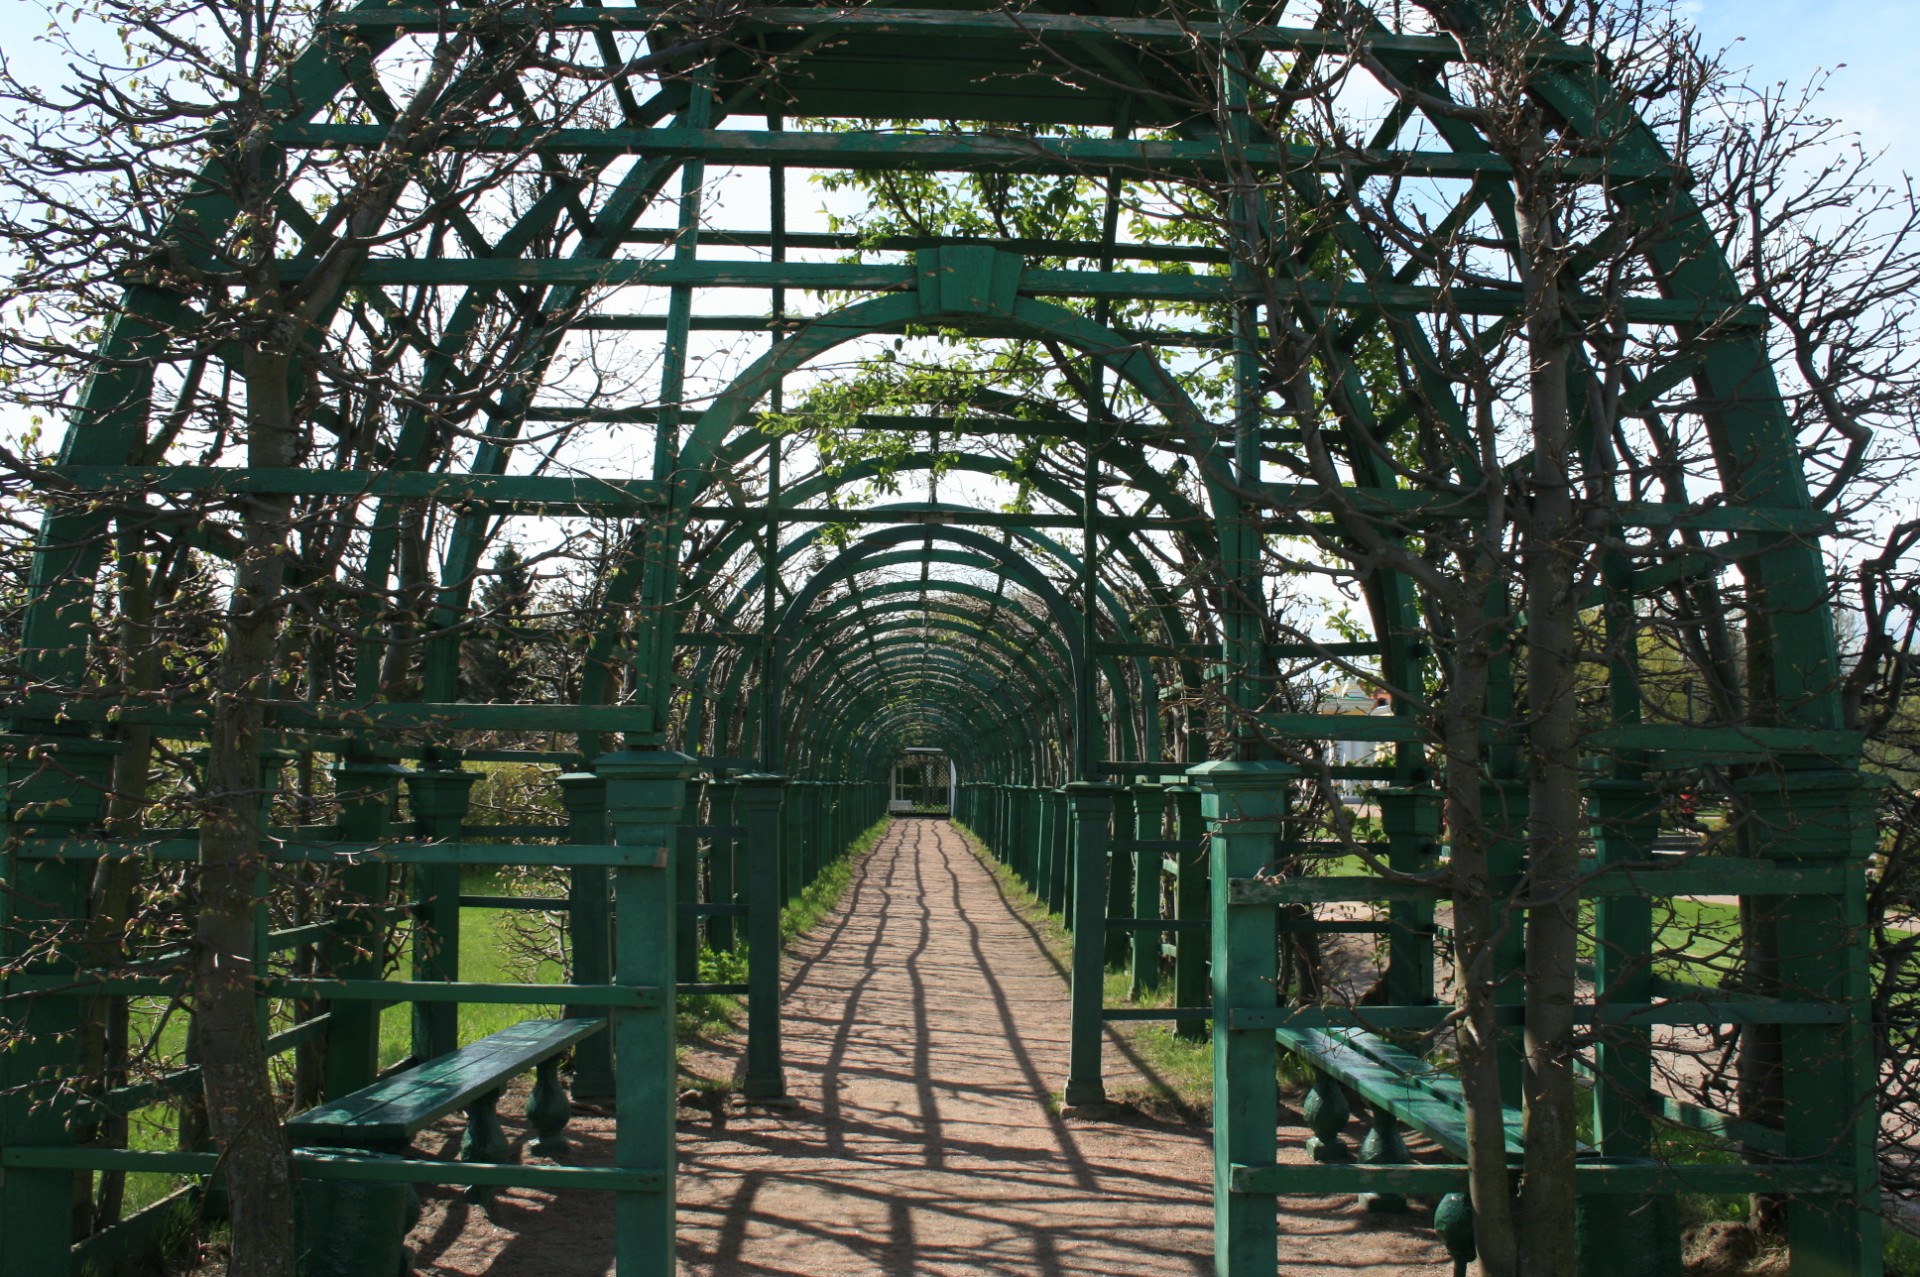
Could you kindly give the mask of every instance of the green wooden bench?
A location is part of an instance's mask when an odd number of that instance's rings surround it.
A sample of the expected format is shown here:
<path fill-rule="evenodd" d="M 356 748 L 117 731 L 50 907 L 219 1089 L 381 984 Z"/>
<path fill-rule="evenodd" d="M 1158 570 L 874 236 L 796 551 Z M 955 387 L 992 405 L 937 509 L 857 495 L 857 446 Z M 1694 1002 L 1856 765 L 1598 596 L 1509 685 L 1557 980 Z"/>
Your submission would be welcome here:
<path fill-rule="evenodd" d="M 532 1069 L 537 1075 L 525 1112 L 536 1133 L 535 1151 L 552 1157 L 566 1152 L 571 1105 L 557 1070 L 564 1051 L 607 1027 L 603 1018 L 524 1021 L 447 1054 L 391 1074 L 369 1086 L 301 1113 L 284 1124 L 289 1140 L 295 1147 L 349 1149 L 389 1155 L 404 1152 L 418 1133 L 448 1114 L 464 1110 L 469 1118 L 458 1158 L 471 1163 L 502 1163 L 516 1160 L 498 1118 L 497 1105 L 506 1082 Z M 308 1236 L 325 1243 L 307 1246 L 309 1277 L 335 1273 L 359 1275 L 409 1271 L 402 1240 L 409 1224 L 394 1232 L 390 1222 L 418 1212 L 386 1200 L 395 1193 L 411 1198 L 412 1186 L 328 1180 L 303 1185 Z M 466 1196 L 491 1214 L 494 1188 L 478 1185 L 468 1188 Z"/>
<path fill-rule="evenodd" d="M 1370 1108 L 1371 1122 L 1357 1159 L 1364 1164 L 1405 1164 L 1414 1160 L 1399 1131 L 1402 1126 L 1418 1131 L 1457 1161 L 1467 1161 L 1468 1147 L 1464 1094 L 1461 1081 L 1400 1046 L 1358 1028 L 1333 1027 L 1314 1029 L 1276 1029 L 1277 1042 L 1310 1064 L 1315 1080 L 1302 1111 L 1312 1132 L 1308 1153 L 1320 1162 L 1353 1160 L 1339 1135 L 1352 1114 L 1344 1091 L 1350 1089 Z M 1679 1236 L 1670 1195 L 1639 1219 L 1626 1220 L 1627 1232 L 1610 1234 L 1609 1254 L 1619 1259 L 1628 1243 L 1638 1243 L 1639 1259 L 1619 1269 L 1655 1277 L 1679 1273 Z M 1435 1225 L 1457 1262 L 1472 1259 L 1472 1215 L 1463 1195 L 1435 1211 Z M 1503 1106 L 1503 1136 L 1510 1163 L 1523 1157 L 1521 1111 Z M 1408 1206 L 1400 1193 L 1360 1194 L 1362 1207 L 1375 1212 L 1403 1212 Z M 1595 1151 L 1583 1142 L 1575 1155 L 1588 1158 Z M 1628 1203 L 1609 1202 L 1616 1209 Z"/>

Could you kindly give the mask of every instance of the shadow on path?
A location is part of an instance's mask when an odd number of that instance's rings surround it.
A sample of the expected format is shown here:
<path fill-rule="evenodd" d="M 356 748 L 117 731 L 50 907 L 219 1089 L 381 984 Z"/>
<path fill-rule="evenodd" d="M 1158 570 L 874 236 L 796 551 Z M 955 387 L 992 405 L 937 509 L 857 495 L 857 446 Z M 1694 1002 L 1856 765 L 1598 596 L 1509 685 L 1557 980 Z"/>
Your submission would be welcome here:
<path fill-rule="evenodd" d="M 1068 1003 L 1063 974 L 1032 928 L 946 820 L 899 819 L 861 867 L 838 912 L 798 946 L 783 1008 L 788 1083 L 796 1110 L 729 1114 L 681 1125 L 678 1242 L 681 1277 L 1187 1277 L 1213 1273 L 1208 1131 L 1129 1115 L 1118 1124 L 1065 1119 L 1052 1094 L 1067 1072 Z M 414 1239 L 423 1273 L 594 1275 L 611 1272 L 613 1213 L 607 1195 L 503 1192 L 496 1225 L 437 1191 Z M 1403 1223 L 1364 1216 L 1346 1200 L 1282 1202 L 1281 1273 L 1446 1273 L 1438 1248 Z M 575 1163 L 610 1161 L 611 1122 L 581 1117 Z M 1130 1051 L 1107 1051 L 1109 1086 L 1136 1081 L 1138 1063 Z"/>

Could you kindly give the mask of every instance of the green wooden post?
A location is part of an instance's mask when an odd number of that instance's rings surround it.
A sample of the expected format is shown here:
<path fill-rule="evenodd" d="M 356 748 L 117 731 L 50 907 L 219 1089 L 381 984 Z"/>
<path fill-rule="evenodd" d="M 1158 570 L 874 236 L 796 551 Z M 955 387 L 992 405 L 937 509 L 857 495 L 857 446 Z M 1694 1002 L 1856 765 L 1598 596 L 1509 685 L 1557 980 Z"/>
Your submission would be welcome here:
<path fill-rule="evenodd" d="M 1161 912 L 1162 852 L 1155 848 L 1136 848 L 1133 858 L 1133 914 L 1137 919 L 1158 918 Z M 1162 931 L 1142 928 L 1132 932 L 1131 957 L 1131 994 L 1137 999 L 1157 991 L 1161 987 Z M 1162 832 L 1166 809 L 1166 793 L 1158 784 L 1143 782 L 1132 787 L 1132 804 L 1134 811 L 1132 835 L 1138 844 L 1164 841 Z M 1116 809 L 1116 828 L 1120 818 Z"/>
<path fill-rule="evenodd" d="M 789 869 L 788 899 L 797 898 L 811 881 L 807 868 L 810 833 L 808 822 L 808 781 L 789 777 L 782 811 L 786 817 L 783 833 L 787 841 L 781 849 Z"/>
<path fill-rule="evenodd" d="M 1050 911 L 1062 917 L 1070 931 L 1075 923 L 1070 910 L 1072 879 L 1072 822 L 1065 790 L 1051 788 L 1045 796 L 1053 811 L 1049 851 L 1050 860 L 1048 905 Z"/>
<path fill-rule="evenodd" d="M 690 781 L 687 786 L 684 820 L 676 832 L 675 879 L 676 912 L 678 920 L 675 948 L 676 981 L 688 983 L 698 981 L 698 954 L 704 930 L 697 910 L 701 902 L 701 884 L 698 824 L 700 782 Z"/>
<path fill-rule="evenodd" d="M 1006 838 L 1017 873 L 1030 891 L 1037 891 L 1039 823 L 1032 789 L 1028 786 L 1008 786 Z"/>
<path fill-rule="evenodd" d="M 1625 1271 L 1655 1277 L 1681 1277 L 1680 1233 L 1674 1195 L 1582 1194 L 1577 1206 L 1577 1241 L 1582 1277 Z M 1593 1090 L 1594 1146 L 1607 1159 L 1644 1159 L 1652 1153 L 1652 1109 L 1657 1100 L 1652 1086 L 1650 1030 L 1615 1024 L 1606 1026 L 1595 1049 L 1597 1080 Z M 1627 1006 L 1651 1002 L 1655 991 L 1650 963 L 1653 939 L 1652 910 L 1647 897 L 1608 895 L 1595 901 L 1595 997 L 1600 1005 Z M 1660 824 L 1658 799 L 1650 785 L 1635 779 L 1596 779 L 1585 785 L 1597 861 L 1602 865 L 1648 861 Z"/>
<path fill-rule="evenodd" d="M 1387 1003 L 1397 1006 L 1426 1006 L 1434 1002 L 1434 903 L 1430 900 L 1392 902 L 1389 906 L 1389 941 L 1386 977 Z M 1436 790 L 1386 789 L 1375 794 L 1388 847 L 1388 866 L 1397 873 L 1422 873 L 1432 870 L 1438 857 L 1443 798 Z"/>
<path fill-rule="evenodd" d="M 1176 917 L 1181 920 L 1211 920 L 1209 843 L 1200 788 L 1180 783 L 1166 788 L 1173 807 L 1174 836 L 1183 846 L 1177 854 L 1178 870 L 1175 887 Z M 1213 932 L 1210 925 L 1205 928 L 1183 927 L 1175 933 L 1175 1004 L 1184 1007 L 1211 1006 L 1211 986 L 1208 974 Z M 1210 1031 L 1204 1021 L 1181 1021 L 1175 1033 L 1189 1041 L 1203 1041 Z"/>
<path fill-rule="evenodd" d="M 806 881 L 809 886 L 818 880 L 827 858 L 823 817 L 823 799 L 824 783 L 817 781 L 807 783 L 803 808 L 806 834 Z"/>
<path fill-rule="evenodd" d="M 776 853 L 780 876 L 780 898 L 783 903 L 793 901 L 804 885 L 801 858 L 801 815 L 798 782 L 788 781 L 789 793 L 780 810 L 781 833 L 776 845 Z"/>
<path fill-rule="evenodd" d="M 1064 1100 L 1070 1106 L 1099 1104 L 1105 1101 L 1102 1061 L 1105 961 L 1106 869 L 1116 786 L 1104 783 L 1076 781 L 1065 786 L 1064 801 L 1071 807 L 1073 850 L 1078 862 L 1074 902 L 1069 1073 Z"/>
<path fill-rule="evenodd" d="M 7 890 L 0 893 L 0 970 L 11 971 L 32 950 L 38 959 L 17 972 L 22 975 L 64 975 L 82 964 L 77 951 L 93 865 L 85 861 L 28 860 L 20 855 L 19 837 L 69 838 L 86 834 L 99 826 L 114 747 L 103 742 L 74 739 L 39 746 L 37 758 L 16 754 L 3 764 L 8 837 L 0 853 Z M 59 1102 L 58 1087 L 80 1073 L 76 1032 L 88 1003 L 80 997 L 43 996 L 7 1003 L 6 1026 L 21 1035 L 0 1053 L 0 1146 L 65 1146 L 74 1143 L 71 1105 Z M 70 1246 L 74 1239 L 75 1171 L 14 1168 L 0 1170 L 0 1273 L 63 1276 L 71 1271 Z M 12 994 L 9 977 L 0 977 L 0 994 Z"/>
<path fill-rule="evenodd" d="M 847 840 L 842 837 L 840 803 L 839 805 L 840 786 L 838 782 L 829 781 L 822 784 L 820 792 L 823 858 L 823 867 L 828 866 L 844 857 L 847 849 Z"/>
<path fill-rule="evenodd" d="M 1876 1064 L 1866 942 L 1865 859 L 1873 852 L 1876 834 L 1872 790 L 1860 773 L 1833 770 L 1812 770 L 1753 777 L 1736 784 L 1748 816 L 1759 824 L 1761 842 L 1776 860 L 1845 866 L 1841 892 L 1782 896 L 1777 903 L 1780 997 L 1784 1000 L 1840 1003 L 1848 1013 L 1841 1024 L 1781 1026 L 1786 1158 L 1841 1165 L 1850 1176 L 1852 1192 L 1835 1196 L 1797 1195 L 1787 1210 L 1790 1277 L 1878 1277 L 1883 1264 L 1876 1142 L 1878 1120 Z"/>
<path fill-rule="evenodd" d="M 1038 901 L 1044 904 L 1048 898 L 1047 886 L 1050 869 L 1050 825 L 1044 793 L 1037 785 L 1023 786 L 1022 796 L 1025 851 L 1030 868 L 1029 885 Z"/>
<path fill-rule="evenodd" d="M 996 783 L 985 787 L 986 800 L 995 831 L 996 842 L 1000 849 L 1000 856 L 1019 879 L 1025 881 L 1021 851 L 1017 836 L 1018 797 L 1013 786 Z"/>
<path fill-rule="evenodd" d="M 748 774 L 739 778 L 737 805 L 745 832 L 741 844 L 748 912 L 746 925 L 748 961 L 748 1035 L 742 1096 L 751 1101 L 779 1101 L 787 1098 L 783 1072 L 779 1009 L 781 952 L 779 871 L 785 777 L 771 774 Z"/>
<path fill-rule="evenodd" d="M 1116 785 L 1113 792 L 1113 815 L 1112 832 L 1107 841 L 1107 918 L 1125 918 L 1133 915 L 1133 796 L 1125 787 Z M 1109 967 L 1123 967 L 1138 932 L 1108 925 L 1105 917 L 1100 922 L 1100 933 L 1106 938 L 1101 950 Z"/>
<path fill-rule="evenodd" d="M 454 864 L 417 865 L 413 867 L 416 904 L 412 952 L 413 979 L 421 981 L 455 981 L 459 979 L 461 866 Z M 471 790 L 479 774 L 456 769 L 413 771 L 405 779 L 417 837 L 457 842 L 467 815 Z M 416 1060 L 429 1060 L 458 1049 L 458 1007 L 457 1003 L 415 1002 L 412 1009 L 412 1050 Z"/>
<path fill-rule="evenodd" d="M 339 870 L 333 941 L 328 946 L 328 975 L 338 978 L 379 979 L 382 971 L 386 924 L 379 914 L 388 904 L 391 867 L 375 862 Z M 373 1002 L 341 1000 L 328 1004 L 325 1094 L 335 1099 L 371 1084 L 379 1073 L 379 1007 Z M 404 769 L 387 764 L 348 759 L 332 768 L 341 804 L 338 835 L 345 841 L 374 841 L 388 835 L 396 781 L 405 774 Z"/>
<path fill-rule="evenodd" d="M 1276 1164 L 1278 1107 L 1276 1043 L 1271 1029 L 1234 1030 L 1230 1018 L 1239 1010 L 1270 1011 L 1276 1004 L 1277 912 L 1271 904 L 1233 904 L 1233 881 L 1253 877 L 1268 865 L 1286 811 L 1288 783 L 1299 770 L 1282 763 L 1214 761 L 1190 769 L 1188 774 L 1199 787 L 1212 848 L 1212 988 L 1214 1059 L 1214 1148 L 1215 1266 L 1218 1277 L 1274 1277 L 1278 1263 L 1276 1201 L 1271 1194 L 1234 1192 L 1232 1175 L 1236 1166 L 1264 1167 Z"/>
<path fill-rule="evenodd" d="M 1054 823 L 1058 817 L 1049 792 L 1037 791 L 1032 797 L 1035 816 L 1033 853 L 1035 864 L 1035 874 L 1030 885 L 1036 896 L 1050 912 L 1054 909 L 1053 889 L 1054 861 L 1052 852 Z"/>
<path fill-rule="evenodd" d="M 1651 1149 L 1652 1126 L 1648 1106 L 1651 1095 L 1650 1032 L 1644 1028 L 1609 1026 L 1595 1049 L 1598 1081 L 1594 1089 L 1594 1141 L 1600 1153 L 1612 1157 L 1645 1157 Z M 1618 1004 L 1639 1004 L 1651 1001 L 1654 993 L 1651 955 L 1653 936 L 1652 909 L 1646 896 L 1608 895 L 1594 901 L 1596 1000 Z M 1598 865 L 1649 860 L 1660 819 L 1658 798 L 1650 786 L 1641 781 L 1599 779 L 1585 786 Z"/>
<path fill-rule="evenodd" d="M 571 977 L 574 983 L 585 985 L 612 983 L 613 968 L 609 876 L 605 866 L 578 866 L 569 872 L 569 933 L 571 948 Z M 569 842 L 596 846 L 608 842 L 606 780 L 590 772 L 566 773 L 558 778 L 568 818 Z M 613 1048 L 611 1033 L 600 1033 L 575 1046 L 572 1089 L 575 1097 L 605 1098 L 614 1095 Z M 606 1010 L 579 1008 L 569 1014 L 606 1017 Z"/>
<path fill-rule="evenodd" d="M 1030 886 L 1030 878 L 1019 837 L 1020 798 L 1015 787 L 997 783 L 987 788 L 991 798 L 997 843 L 1001 849 L 1001 856 L 1020 881 Z"/>
<path fill-rule="evenodd" d="M 1031 891 L 1033 885 L 1035 868 L 1032 841 L 1032 825 L 1029 818 L 1026 789 L 1019 786 L 1004 785 L 995 787 L 1000 795 L 999 816 L 1000 838 L 1007 861 L 1020 881 Z"/>
<path fill-rule="evenodd" d="M 716 833 L 710 837 L 708 855 L 710 896 L 715 903 L 725 905 L 738 904 L 735 863 L 738 834 Z M 707 783 L 709 819 L 714 827 L 724 830 L 736 828 L 740 822 L 736 804 L 739 787 L 736 779 L 715 779 Z M 736 945 L 736 926 L 733 916 L 715 915 L 707 920 L 708 944 L 717 952 L 730 952 Z"/>
<path fill-rule="evenodd" d="M 615 1194 L 616 1264 L 621 1277 L 674 1277 L 676 1270 L 675 1110 L 676 1098 L 674 963 L 677 914 L 672 863 L 685 804 L 686 777 L 694 771 L 694 760 L 668 751 L 624 751 L 600 757 L 594 770 L 607 781 L 607 821 L 615 844 L 642 850 L 649 866 L 620 866 L 613 871 L 615 903 L 614 983 L 623 986 L 654 989 L 658 995 L 641 1007 L 615 1007 L 610 1013 L 615 1065 L 615 1164 L 622 1169 L 657 1173 L 664 1178 L 659 1191 L 620 1191 Z"/>

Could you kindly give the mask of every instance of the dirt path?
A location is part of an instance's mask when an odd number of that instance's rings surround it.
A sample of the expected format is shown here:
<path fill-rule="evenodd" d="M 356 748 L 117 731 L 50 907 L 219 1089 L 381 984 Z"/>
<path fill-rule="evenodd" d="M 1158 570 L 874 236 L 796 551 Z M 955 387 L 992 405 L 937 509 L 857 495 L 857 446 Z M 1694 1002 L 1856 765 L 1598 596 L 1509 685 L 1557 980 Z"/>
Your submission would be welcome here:
<path fill-rule="evenodd" d="M 792 1112 L 725 1113 L 681 1124 L 679 1242 L 682 1277 L 1171 1277 L 1211 1273 L 1210 1147 L 1205 1129 L 1138 1118 L 1096 1122 L 1062 1117 L 1052 1099 L 1066 1074 L 1068 1009 L 1064 973 L 988 873 L 944 820 L 899 820 L 862 868 L 840 909 L 796 947 L 784 1006 L 788 1087 L 799 1104 Z M 579 1193 L 560 1203 L 530 1189 L 505 1192 L 494 1224 L 443 1191 L 430 1190 L 429 1211 L 413 1236 L 423 1273 L 576 1275 L 611 1272 L 612 1216 L 606 1197 Z M 1344 1200 L 1282 1202 L 1281 1272 L 1299 1277 L 1320 1273 L 1435 1274 L 1449 1272 L 1421 1217 L 1366 1217 Z M 607 1161 L 610 1122 L 583 1116 L 575 1162 Z M 1110 1040 L 1106 1063 L 1110 1088 L 1139 1079 L 1129 1056 Z M 1297 1158 L 1302 1132 L 1286 1131 L 1281 1141 Z"/>

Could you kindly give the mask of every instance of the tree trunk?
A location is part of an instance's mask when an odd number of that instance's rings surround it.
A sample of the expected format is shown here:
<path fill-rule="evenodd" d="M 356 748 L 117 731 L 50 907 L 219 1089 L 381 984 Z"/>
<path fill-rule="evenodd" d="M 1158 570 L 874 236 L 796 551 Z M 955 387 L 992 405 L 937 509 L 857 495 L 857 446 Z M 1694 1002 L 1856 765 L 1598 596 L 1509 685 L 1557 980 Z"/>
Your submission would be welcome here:
<path fill-rule="evenodd" d="M 262 702 L 269 691 L 290 527 L 291 498 L 257 496 L 245 507 L 242 556 L 235 570 L 212 722 L 200 854 L 195 1030 L 210 1134 L 222 1155 L 230 1206 L 232 1244 L 229 1277 L 295 1277 L 291 1158 L 271 1086 L 255 984 L 257 879 L 260 864 Z M 255 467 L 287 467 L 298 463 L 289 397 L 290 355 L 254 346 L 242 355 L 248 393 L 248 463 Z"/>
<path fill-rule="evenodd" d="M 1560 320 L 1559 259 L 1552 186 L 1541 174 L 1543 141 L 1536 131 L 1527 141 L 1529 163 L 1516 166 L 1520 196 L 1515 209 L 1526 299 L 1534 448 L 1524 543 L 1529 755 L 1531 759 L 1523 1087 L 1525 1106 L 1525 1173 L 1520 1199 L 1521 1272 L 1527 1277 L 1573 1277 L 1575 1270 L 1575 1159 L 1578 1093 L 1573 1072 L 1581 812 L 1578 763 L 1577 616 L 1574 588 L 1579 557 L 1568 462 L 1571 436 L 1567 383 L 1569 343 Z"/>
<path fill-rule="evenodd" d="M 1478 597 L 1468 594 L 1459 610 L 1452 683 L 1444 702 L 1444 737 L 1448 835 L 1454 915 L 1458 1054 L 1468 1141 L 1469 1189 L 1475 1215 L 1475 1240 L 1484 1277 L 1516 1277 L 1518 1272 L 1505 1141 L 1494 996 L 1498 974 L 1492 970 L 1496 922 L 1491 891 L 1481 793 L 1480 727 L 1488 686 L 1487 626 Z"/>

